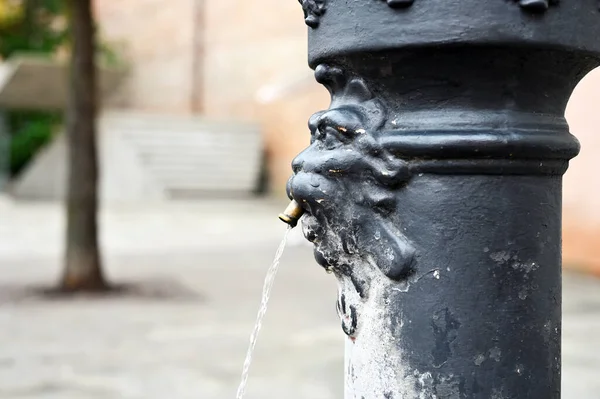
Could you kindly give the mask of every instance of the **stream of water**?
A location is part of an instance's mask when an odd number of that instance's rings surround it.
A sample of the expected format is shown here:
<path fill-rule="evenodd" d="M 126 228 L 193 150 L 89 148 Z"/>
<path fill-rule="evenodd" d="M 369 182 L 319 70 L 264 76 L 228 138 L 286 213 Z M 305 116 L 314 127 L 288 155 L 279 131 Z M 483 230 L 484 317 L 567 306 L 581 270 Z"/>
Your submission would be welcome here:
<path fill-rule="evenodd" d="M 285 248 L 289 232 L 291 231 L 291 227 L 288 227 L 278 248 L 274 259 L 269 269 L 265 278 L 262 293 L 262 297 L 256 321 L 251 335 L 248 349 L 243 366 L 241 380 L 236 395 L 236 399 L 243 399 L 246 389 L 247 381 L 252 358 L 258 335 L 262 325 L 262 321 L 266 312 L 271 291 L 276 274 L 278 270 L 281 257 Z"/>

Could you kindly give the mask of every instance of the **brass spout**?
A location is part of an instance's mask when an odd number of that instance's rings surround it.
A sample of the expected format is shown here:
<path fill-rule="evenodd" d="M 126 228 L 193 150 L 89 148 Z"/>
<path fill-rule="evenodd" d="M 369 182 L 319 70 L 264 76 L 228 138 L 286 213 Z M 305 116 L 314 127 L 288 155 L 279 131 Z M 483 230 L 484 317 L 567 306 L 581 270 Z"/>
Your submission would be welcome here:
<path fill-rule="evenodd" d="M 303 214 L 305 210 L 293 199 L 283 212 L 279 215 L 279 219 L 286 223 L 293 228 L 296 226 L 298 221 Z"/>

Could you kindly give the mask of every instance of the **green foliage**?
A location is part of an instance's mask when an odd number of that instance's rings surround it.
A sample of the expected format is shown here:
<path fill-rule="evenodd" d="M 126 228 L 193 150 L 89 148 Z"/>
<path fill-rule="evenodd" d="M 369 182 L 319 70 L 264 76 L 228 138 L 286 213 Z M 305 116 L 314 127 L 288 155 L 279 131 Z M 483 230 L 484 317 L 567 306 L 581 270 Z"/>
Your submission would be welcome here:
<path fill-rule="evenodd" d="M 13 8 L 12 12 L 5 12 L 6 18 L 0 20 L 0 58 L 6 59 L 15 53 L 28 52 L 33 52 L 50 56 L 67 43 L 68 37 L 68 29 L 64 6 L 65 0 L 23 0 L 19 2 L 12 0 L 0 0 L 6 11 L 9 6 Z M 37 152 L 41 148 L 51 140 L 53 133 L 62 120 L 61 113 L 50 112 L 11 111 L 8 114 L 8 128 L 11 133 L 9 152 L 10 156 L 9 171 L 13 176 L 19 172 Z"/>
<path fill-rule="evenodd" d="M 114 43 L 109 44 L 105 42 L 101 41 L 97 44 L 97 62 L 101 65 L 107 67 L 112 67 L 121 68 L 126 67 L 124 60 L 120 56 L 119 52 L 113 48 Z"/>
<path fill-rule="evenodd" d="M 26 165 L 31 158 L 44 146 L 50 142 L 57 127 L 60 123 L 62 119 L 61 113 L 38 112 L 27 111 L 25 112 L 11 112 L 8 117 L 8 123 L 14 133 L 10 143 L 10 174 L 13 176 L 19 173 Z"/>
<path fill-rule="evenodd" d="M 45 54 L 52 54 L 62 45 L 66 42 L 68 35 L 68 27 L 66 23 L 64 0 L 21 0 L 20 9 L 15 15 L 0 22 L 0 57 L 5 59 L 16 52 L 33 52 Z M 5 3 L 11 0 L 1 0 Z"/>
<path fill-rule="evenodd" d="M 69 34 L 67 2 L 63 0 L 0 0 L 0 60 L 5 59 L 17 53 L 34 53 L 38 55 L 52 56 L 60 49 L 69 49 Z M 51 140 L 55 131 L 62 122 L 62 114 L 54 112 L 11 111 L 8 114 L 8 126 L 11 136 L 9 169 L 12 176 L 19 172 L 39 150 Z M 107 43 L 99 42 L 97 52 L 99 63 L 111 67 L 121 67 L 123 64 L 117 53 Z"/>

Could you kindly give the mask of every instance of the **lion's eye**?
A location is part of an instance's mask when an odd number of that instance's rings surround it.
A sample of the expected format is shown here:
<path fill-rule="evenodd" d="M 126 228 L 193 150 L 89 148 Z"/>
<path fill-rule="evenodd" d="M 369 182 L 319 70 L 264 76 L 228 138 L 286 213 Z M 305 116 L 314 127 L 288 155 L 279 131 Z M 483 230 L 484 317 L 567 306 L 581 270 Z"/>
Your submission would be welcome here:
<path fill-rule="evenodd" d="M 326 149 L 331 150 L 337 148 L 342 145 L 342 143 L 334 134 L 330 134 L 328 133 L 323 141 L 324 145 Z"/>
<path fill-rule="evenodd" d="M 326 149 L 331 150 L 339 147 L 344 144 L 346 138 L 341 135 L 337 130 L 331 127 L 327 127 L 320 129 L 320 133 L 317 139 L 321 141 Z"/>

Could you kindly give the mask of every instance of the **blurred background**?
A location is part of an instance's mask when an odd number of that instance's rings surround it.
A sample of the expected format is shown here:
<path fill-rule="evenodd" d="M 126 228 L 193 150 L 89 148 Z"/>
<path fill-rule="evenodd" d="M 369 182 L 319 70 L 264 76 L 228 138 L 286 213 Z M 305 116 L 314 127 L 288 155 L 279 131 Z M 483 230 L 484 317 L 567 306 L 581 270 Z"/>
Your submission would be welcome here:
<path fill-rule="evenodd" d="M 276 217 L 286 204 L 285 188 L 292 158 L 308 144 L 307 120 L 313 112 L 328 107 L 328 92 L 314 81 L 306 61 L 306 31 L 300 6 L 294 0 L 92 0 L 93 20 L 82 19 L 82 10 L 66 0 L 0 0 L 0 398 L 191 398 L 222 399 L 234 397 L 265 274 L 285 227 Z M 292 231 L 249 378 L 248 398 L 330 399 L 343 397 L 343 338 L 335 312 L 336 284 L 312 259 L 312 250 L 297 230 Z M 600 70 L 595 70 L 578 85 L 565 112 L 572 131 L 582 143 L 582 153 L 572 162 L 564 183 L 563 261 L 564 265 L 563 398 L 600 398 L 600 186 L 597 175 L 600 146 Z M 98 241 L 88 219 L 76 216 L 95 214 L 89 162 L 81 166 L 68 152 L 85 155 L 94 141 L 98 148 Z M 94 94 L 85 61 L 86 47 L 93 54 L 98 92 Z M 69 140 L 71 130 L 89 126 L 92 119 L 97 129 L 85 130 L 89 141 Z M 95 50 L 85 41 L 86 26 L 96 26 Z M 90 96 L 99 99 L 95 113 L 88 108 Z M 79 173 L 69 175 L 69 162 Z"/>

